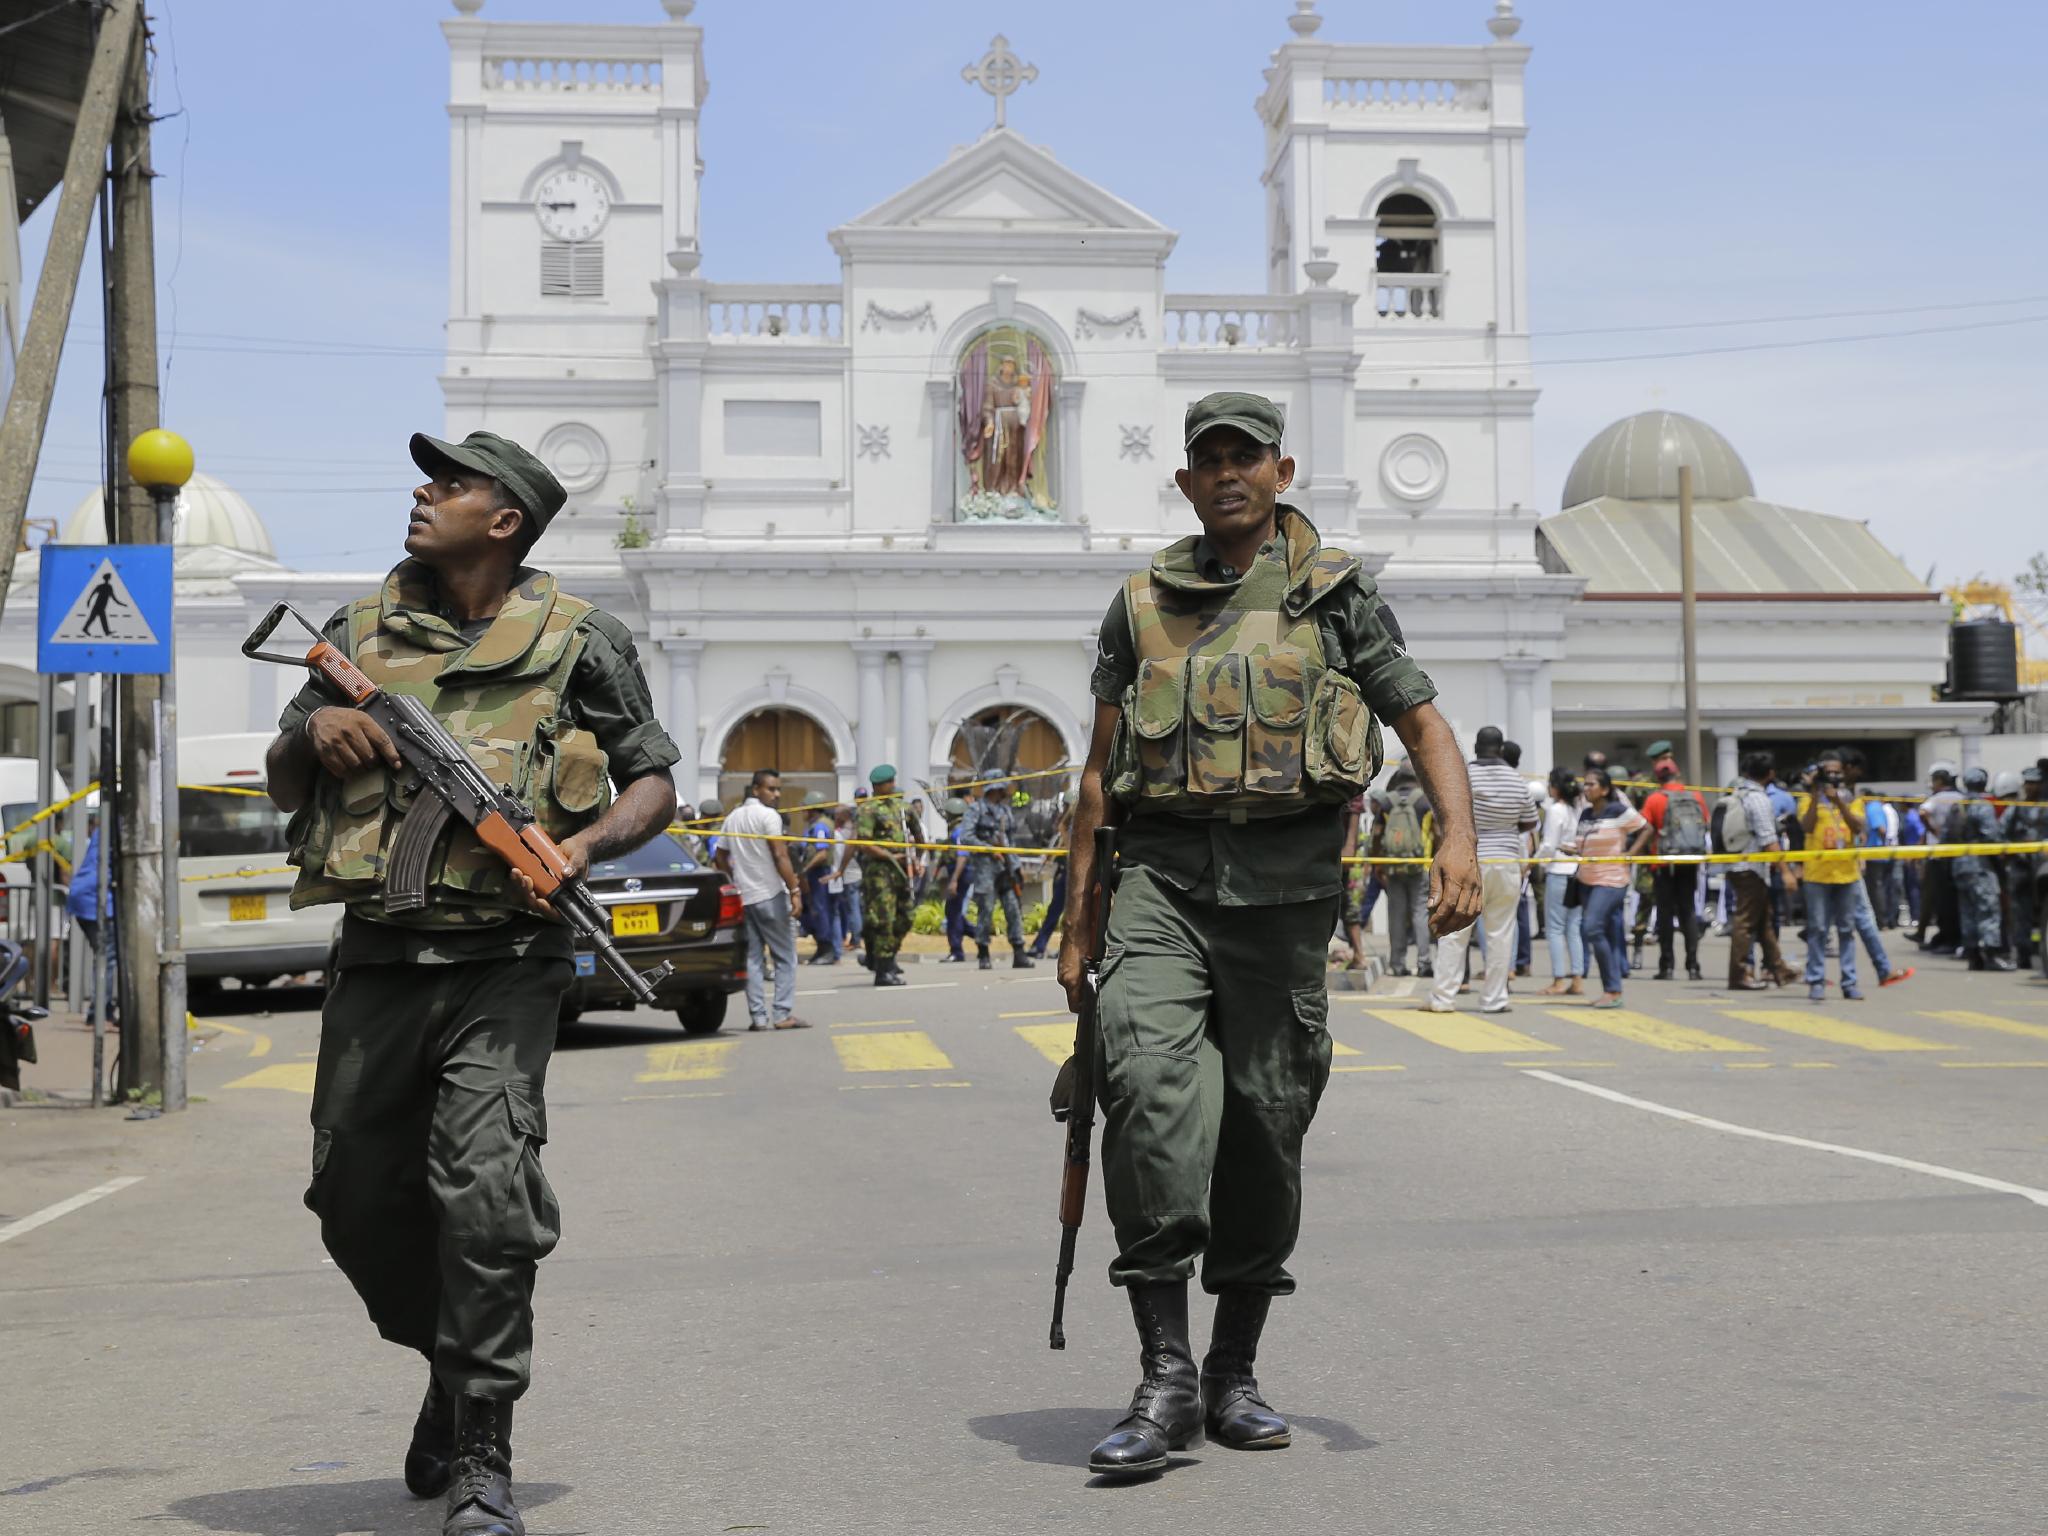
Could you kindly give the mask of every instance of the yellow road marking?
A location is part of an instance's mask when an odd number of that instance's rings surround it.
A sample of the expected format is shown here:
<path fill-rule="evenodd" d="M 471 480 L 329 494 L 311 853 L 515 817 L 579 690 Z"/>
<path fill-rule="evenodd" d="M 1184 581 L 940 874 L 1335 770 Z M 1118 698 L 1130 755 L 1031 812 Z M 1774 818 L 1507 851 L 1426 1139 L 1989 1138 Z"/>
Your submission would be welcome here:
<path fill-rule="evenodd" d="M 1833 1062 L 1795 1062 L 1790 1064 L 1793 1069 L 1835 1069 L 1840 1064 Z"/>
<path fill-rule="evenodd" d="M 1474 1013 L 1435 1014 L 1421 1009 L 1398 1010 L 1371 1008 L 1364 1010 L 1377 1018 L 1433 1044 L 1461 1053 L 1510 1053 L 1555 1052 L 1559 1047 L 1523 1034 Z"/>
<path fill-rule="evenodd" d="M 708 1081 L 724 1076 L 729 1064 L 728 1058 L 738 1045 L 738 1041 L 710 1040 L 655 1046 L 647 1050 L 647 1068 L 635 1076 L 638 1083 Z"/>
<path fill-rule="evenodd" d="M 316 1063 L 287 1062 L 268 1065 L 223 1086 L 228 1089 L 251 1088 L 270 1089 L 311 1095 L 314 1089 Z"/>
<path fill-rule="evenodd" d="M 193 1019 L 196 1025 L 217 1030 L 250 1040 L 249 1058 L 253 1059 L 267 1056 L 272 1048 L 272 1040 L 267 1034 L 242 1028 L 217 1019 Z"/>
<path fill-rule="evenodd" d="M 2048 1060 L 2035 1060 L 2033 1061 L 1999 1062 L 1944 1062 L 1939 1064 L 1942 1068 L 1963 1069 L 2005 1069 L 2048 1068 Z"/>
<path fill-rule="evenodd" d="M 833 1037 L 833 1044 L 846 1072 L 933 1071 L 951 1069 L 953 1063 L 925 1031 L 912 1030 L 866 1035 Z"/>
<path fill-rule="evenodd" d="M 1407 1069 L 1404 1065 L 1370 1064 L 1333 1066 L 1332 1073 L 1338 1073 L 1399 1072 Z"/>
<path fill-rule="evenodd" d="M 1550 1058 L 1545 1058 L 1535 1061 L 1508 1061 L 1500 1064 L 1512 1068 L 1540 1067 L 1545 1069 L 1566 1068 L 1592 1068 L 1613 1067 L 1620 1064 L 1615 1061 L 1560 1061 Z"/>
<path fill-rule="evenodd" d="M 622 1102 L 638 1102 L 709 1098 L 726 1096 L 726 1090 L 701 1090 L 677 1093 L 643 1094 L 631 1094 L 624 1096 Z"/>
<path fill-rule="evenodd" d="M 970 1081 L 929 1081 L 931 1082 L 880 1083 L 841 1085 L 840 1091 L 887 1091 L 905 1089 L 964 1089 L 973 1086 Z"/>
<path fill-rule="evenodd" d="M 1873 1051 L 1928 1051 L 1951 1050 L 1955 1047 L 1819 1014 L 1811 1014 L 1789 1009 L 1729 1009 L 1724 1011 L 1726 1017 L 1829 1043 Z"/>
<path fill-rule="evenodd" d="M 1016 1034 L 1030 1044 L 1049 1062 L 1057 1066 L 1065 1063 L 1072 1051 L 1074 1040 L 1074 1029 L 1070 1024 L 1052 1024 L 1022 1025 L 1014 1026 Z"/>
<path fill-rule="evenodd" d="M 1333 1057 L 1338 1058 L 1362 1055 L 1360 1051 L 1333 1038 L 1331 1043 Z"/>
<path fill-rule="evenodd" d="M 2048 1040 L 2048 1026 L 2011 1019 L 1991 1014 L 1966 1010 L 1948 1010 L 1944 1011 L 1924 1012 L 1921 1016 L 1947 1023 L 2039 1040 Z"/>
<path fill-rule="evenodd" d="M 915 1023 L 915 1020 L 906 1018 L 871 1021 L 843 1021 L 835 1022 L 829 1026 L 834 1029 L 848 1028 L 899 1027 Z"/>
<path fill-rule="evenodd" d="M 1002 1021 L 1022 1019 L 1054 1018 L 1071 1016 L 1068 1010 L 1042 1010 L 1040 1011 L 1005 1012 L 997 1014 L 998 1019 Z"/>
<path fill-rule="evenodd" d="M 1733 1052 L 1754 1053 L 1764 1048 L 1698 1029 L 1666 1022 L 1645 1014 L 1626 1009 L 1601 1010 L 1587 1009 L 1574 1010 L 1550 1009 L 1551 1015 L 1567 1022 L 1579 1024 L 1633 1043 L 1671 1052 Z"/>
<path fill-rule="evenodd" d="M 1748 1069 L 1757 1070 L 1768 1069 L 1775 1064 L 1768 1062 L 1745 1061 L 1725 1063 L 1725 1067 L 1729 1070 L 1741 1070 Z"/>

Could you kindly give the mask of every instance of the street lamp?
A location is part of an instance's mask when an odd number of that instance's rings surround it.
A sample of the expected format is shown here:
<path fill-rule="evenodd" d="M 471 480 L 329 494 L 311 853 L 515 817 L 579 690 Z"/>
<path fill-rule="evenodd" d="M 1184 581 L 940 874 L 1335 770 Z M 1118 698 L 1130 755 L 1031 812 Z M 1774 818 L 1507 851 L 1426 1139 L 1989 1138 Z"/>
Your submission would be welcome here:
<path fill-rule="evenodd" d="M 160 813 L 160 871 L 159 1016 L 162 1041 L 162 1108 L 167 1114 L 187 1108 L 187 976 L 183 951 L 178 850 L 180 832 L 175 674 L 175 620 L 174 616 L 170 669 L 161 677 L 157 748 L 162 790 Z M 175 511 L 178 495 L 193 474 L 194 456 L 190 444 L 178 434 L 157 427 L 137 436 L 127 450 L 127 465 L 131 476 L 149 492 L 157 513 L 157 542 L 173 546 Z"/>

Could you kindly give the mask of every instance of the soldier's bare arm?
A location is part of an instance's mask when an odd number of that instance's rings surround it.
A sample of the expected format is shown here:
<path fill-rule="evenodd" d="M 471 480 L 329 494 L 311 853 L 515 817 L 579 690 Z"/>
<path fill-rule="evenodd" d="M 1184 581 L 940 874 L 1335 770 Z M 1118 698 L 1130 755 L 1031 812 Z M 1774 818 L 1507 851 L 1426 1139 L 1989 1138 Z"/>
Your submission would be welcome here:
<path fill-rule="evenodd" d="M 642 846 L 665 829 L 674 818 L 676 802 L 672 776 L 665 770 L 645 774 L 627 783 L 594 825 L 561 840 L 560 846 L 570 865 L 570 879 L 582 879 L 592 862 L 620 855 Z M 512 871 L 530 906 L 543 913 L 552 913 L 552 908 L 535 894 L 531 880 L 519 870 Z"/>
<path fill-rule="evenodd" d="M 1481 910 L 1481 888 L 1468 774 L 1453 734 L 1433 702 L 1422 703 L 1393 718 L 1390 722 L 1406 748 L 1434 812 L 1438 846 L 1430 871 L 1429 916 L 1433 938 L 1460 931 L 1476 920 Z"/>
<path fill-rule="evenodd" d="M 1088 757 L 1081 776 L 1067 849 L 1068 913 L 1064 930 L 1071 935 L 1093 932 L 1092 892 L 1095 830 L 1116 820 L 1102 784 L 1112 738 L 1120 713 L 1119 706 L 1098 699 Z M 1071 1007 L 1078 1010 L 1086 1000 L 1085 944 L 1062 943 L 1057 976 Z"/>

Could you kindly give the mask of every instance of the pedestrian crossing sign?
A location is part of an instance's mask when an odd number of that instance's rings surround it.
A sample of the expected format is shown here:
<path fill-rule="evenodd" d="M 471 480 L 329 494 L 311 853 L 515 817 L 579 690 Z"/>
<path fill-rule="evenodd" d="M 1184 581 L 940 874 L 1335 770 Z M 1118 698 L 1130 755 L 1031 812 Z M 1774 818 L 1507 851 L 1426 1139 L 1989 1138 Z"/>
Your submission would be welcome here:
<path fill-rule="evenodd" d="M 71 545 L 45 544 L 40 551 L 38 643 L 37 670 L 42 673 L 110 673 L 165 674 L 172 667 L 172 548 L 166 544 Z"/>

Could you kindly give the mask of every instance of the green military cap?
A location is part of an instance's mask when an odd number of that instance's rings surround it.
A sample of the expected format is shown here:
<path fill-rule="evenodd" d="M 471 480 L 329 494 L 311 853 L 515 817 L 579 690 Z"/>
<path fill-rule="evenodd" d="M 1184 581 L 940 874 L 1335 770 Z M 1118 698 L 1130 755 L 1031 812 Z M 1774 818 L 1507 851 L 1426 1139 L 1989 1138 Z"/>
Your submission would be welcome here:
<path fill-rule="evenodd" d="M 474 430 L 459 445 L 416 432 L 410 440 L 410 453 L 418 467 L 431 476 L 449 463 L 493 477 L 502 483 L 542 532 L 565 502 L 567 492 L 542 461 L 522 446 L 496 433 Z"/>
<path fill-rule="evenodd" d="M 897 777 L 897 770 L 895 766 L 890 764 L 882 764 L 874 768 L 870 774 L 870 781 L 872 785 L 879 786 L 884 783 L 892 781 Z"/>
<path fill-rule="evenodd" d="M 1190 449 L 1203 433 L 1219 425 L 1238 428 L 1262 443 L 1278 447 L 1282 440 L 1285 421 L 1284 411 L 1279 405 L 1263 396 L 1244 392 L 1225 391 L 1210 394 L 1190 405 L 1184 419 L 1184 449 Z"/>
<path fill-rule="evenodd" d="M 1649 758 L 1653 761 L 1659 757 L 1673 755 L 1673 743 L 1668 739 L 1660 739 L 1649 744 L 1646 750 Z"/>

